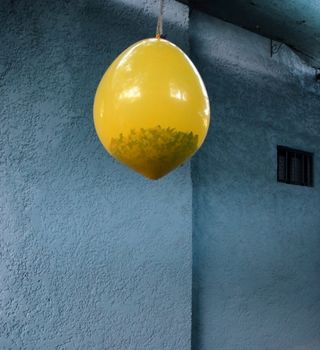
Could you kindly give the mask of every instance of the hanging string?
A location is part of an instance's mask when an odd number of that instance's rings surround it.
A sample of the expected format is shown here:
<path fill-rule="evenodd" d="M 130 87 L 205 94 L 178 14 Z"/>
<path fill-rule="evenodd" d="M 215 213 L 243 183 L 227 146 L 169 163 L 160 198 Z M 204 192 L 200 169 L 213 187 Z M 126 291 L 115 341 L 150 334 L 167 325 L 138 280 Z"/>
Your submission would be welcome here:
<path fill-rule="evenodd" d="M 156 38 L 159 39 L 160 39 L 163 34 L 163 20 L 164 4 L 164 0 L 160 0 L 160 9 L 157 23 L 156 34 Z"/>

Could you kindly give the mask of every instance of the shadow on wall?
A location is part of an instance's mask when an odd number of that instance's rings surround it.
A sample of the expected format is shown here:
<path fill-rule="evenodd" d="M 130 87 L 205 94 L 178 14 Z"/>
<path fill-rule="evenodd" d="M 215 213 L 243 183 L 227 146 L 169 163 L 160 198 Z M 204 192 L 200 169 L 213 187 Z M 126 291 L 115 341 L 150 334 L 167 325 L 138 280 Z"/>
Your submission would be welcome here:
<path fill-rule="evenodd" d="M 313 189 L 276 183 L 277 152 L 275 147 L 280 144 L 312 151 L 319 149 L 320 122 L 317 113 L 319 109 L 319 95 L 312 87 L 314 80 L 304 80 L 311 87 L 303 86 L 299 77 L 285 71 L 286 67 L 276 62 L 260 51 L 260 40 L 266 40 L 245 31 L 241 32 L 245 40 L 252 39 L 252 45 L 240 43 L 239 55 L 249 55 L 248 60 L 240 66 L 236 55 L 231 59 L 208 40 L 210 27 L 214 37 L 228 48 L 239 44 L 230 34 L 230 43 L 222 38 L 229 29 L 236 36 L 240 29 L 232 27 L 206 26 L 212 20 L 199 15 L 196 34 L 190 19 L 191 55 L 205 81 L 212 104 L 212 124 L 207 138 L 201 150 L 192 160 L 193 201 L 193 314 L 192 346 L 194 350 L 226 349 L 269 350 L 317 349 L 320 328 L 319 275 L 320 222 L 318 212 L 320 197 L 317 183 Z M 262 65 L 252 69 L 251 58 Z M 320 156 L 315 152 L 315 163 L 320 162 Z M 281 73 L 281 80 L 274 76 L 274 72 Z"/>

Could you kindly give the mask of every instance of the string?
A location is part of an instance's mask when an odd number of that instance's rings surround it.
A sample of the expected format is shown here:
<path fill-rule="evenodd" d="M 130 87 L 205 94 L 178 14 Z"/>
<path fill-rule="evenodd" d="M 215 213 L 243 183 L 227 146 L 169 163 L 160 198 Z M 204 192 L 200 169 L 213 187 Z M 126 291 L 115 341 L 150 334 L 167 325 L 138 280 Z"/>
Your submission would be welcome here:
<path fill-rule="evenodd" d="M 156 38 L 159 39 L 160 39 L 163 33 L 163 20 L 164 4 L 164 0 L 160 0 L 160 6 L 158 19 L 157 23 L 156 34 Z"/>

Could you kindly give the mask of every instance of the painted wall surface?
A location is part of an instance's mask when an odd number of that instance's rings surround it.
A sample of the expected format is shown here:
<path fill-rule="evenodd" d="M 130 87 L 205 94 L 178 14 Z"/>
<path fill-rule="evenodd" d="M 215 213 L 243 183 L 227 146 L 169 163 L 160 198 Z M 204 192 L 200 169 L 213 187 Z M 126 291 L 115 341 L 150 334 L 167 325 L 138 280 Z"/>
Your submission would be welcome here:
<path fill-rule="evenodd" d="M 189 164 L 184 166 L 158 182 L 150 182 L 120 165 L 108 156 L 96 137 L 92 120 L 92 106 L 95 89 L 106 68 L 119 53 L 135 41 L 154 35 L 158 5 L 157 1 L 111 0 L 49 1 L 15 1 L 3 0 L 0 9 L 0 277 L 0 350 L 86 349 L 117 349 L 184 350 L 190 348 L 191 308 L 191 273 L 192 191 Z M 172 1 L 166 15 L 166 31 L 172 40 L 188 52 L 188 7 Z"/>
<path fill-rule="evenodd" d="M 284 45 L 276 56 L 270 57 L 270 40 L 200 13 L 193 10 L 189 23 L 192 57 L 206 83 L 212 102 L 212 122 L 209 135 L 201 151 L 192 162 L 194 226 L 193 350 L 318 350 L 320 346 L 320 180 L 319 174 L 320 150 L 320 86 L 314 82 L 314 70 L 306 66 Z M 276 183 L 276 148 L 278 144 L 314 152 L 315 170 L 315 187 L 311 188 Z"/>

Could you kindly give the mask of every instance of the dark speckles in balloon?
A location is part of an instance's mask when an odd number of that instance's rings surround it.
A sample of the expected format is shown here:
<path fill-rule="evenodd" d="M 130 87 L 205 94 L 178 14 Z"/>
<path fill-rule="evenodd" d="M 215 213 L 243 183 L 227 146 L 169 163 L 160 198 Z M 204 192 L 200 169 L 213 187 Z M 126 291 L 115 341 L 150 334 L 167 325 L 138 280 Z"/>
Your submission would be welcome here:
<path fill-rule="evenodd" d="M 126 137 L 120 134 L 118 138 L 111 139 L 110 150 L 112 155 L 122 162 L 135 169 L 143 169 L 150 168 L 150 178 L 157 178 L 157 174 L 161 174 L 166 173 L 177 166 L 192 155 L 196 151 L 198 143 L 198 136 L 190 132 L 184 132 L 178 131 L 172 128 L 163 128 L 157 125 L 157 127 L 145 129 L 143 128 L 136 130 L 132 129 Z"/>

